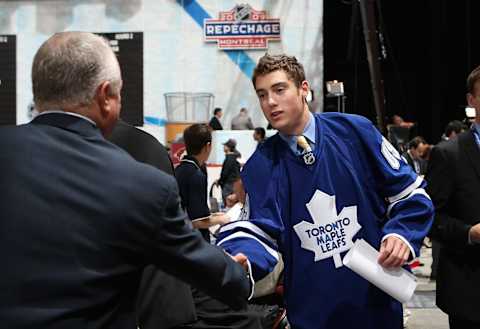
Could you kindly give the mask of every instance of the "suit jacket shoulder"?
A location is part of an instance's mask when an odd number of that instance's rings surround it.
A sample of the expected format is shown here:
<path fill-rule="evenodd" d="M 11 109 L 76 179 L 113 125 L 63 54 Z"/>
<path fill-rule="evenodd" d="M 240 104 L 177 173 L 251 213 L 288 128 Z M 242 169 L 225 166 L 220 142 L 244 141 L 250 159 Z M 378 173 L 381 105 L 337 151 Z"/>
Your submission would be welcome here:
<path fill-rule="evenodd" d="M 166 149 L 156 138 L 142 130 L 130 125 L 123 121 L 119 121 L 115 127 L 111 135 L 108 140 L 118 146 L 130 154 L 136 160 L 153 166 L 173 176 L 173 165 Z"/>

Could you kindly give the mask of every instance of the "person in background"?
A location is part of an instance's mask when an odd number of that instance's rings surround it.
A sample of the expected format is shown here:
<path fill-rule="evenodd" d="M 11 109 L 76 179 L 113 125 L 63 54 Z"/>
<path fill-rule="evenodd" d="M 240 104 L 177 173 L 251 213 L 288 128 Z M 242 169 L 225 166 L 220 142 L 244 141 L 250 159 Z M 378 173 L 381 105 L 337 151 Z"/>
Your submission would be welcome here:
<path fill-rule="evenodd" d="M 435 206 L 435 218 L 431 233 L 432 238 L 441 243 L 436 280 L 436 303 L 441 310 L 448 314 L 450 329 L 472 329 L 480 328 L 480 315 L 478 311 L 478 303 L 480 299 L 480 286 L 478 280 L 480 276 L 480 160 L 480 67 L 476 67 L 469 75 L 467 79 L 467 99 L 469 106 L 474 108 L 476 114 L 473 125 L 470 129 L 447 141 L 440 143 L 432 149 L 429 165 L 426 177 L 428 184 L 427 190 Z"/>
<path fill-rule="evenodd" d="M 187 153 L 175 169 L 175 173 L 179 187 L 183 207 L 187 212 L 194 227 L 200 229 L 206 241 L 210 241 L 209 227 L 219 224 L 226 224 L 230 218 L 224 213 L 211 214 L 207 202 L 207 177 L 201 168 L 208 158 L 211 151 L 211 142 L 212 138 L 210 128 L 205 124 L 194 124 L 185 129 L 183 136 Z M 262 328 L 263 309 L 251 310 L 249 305 L 248 310 L 235 311 L 224 304 L 210 297 L 192 286 L 191 292 L 195 306 L 196 319 L 188 324 L 188 328 L 227 328 L 258 329 Z"/>
<path fill-rule="evenodd" d="M 194 124 L 185 129 L 183 136 L 187 154 L 182 158 L 180 163 L 175 169 L 175 175 L 178 183 L 181 199 L 182 206 L 187 213 L 194 227 L 199 229 L 206 241 L 210 241 L 208 226 L 227 223 L 229 218 L 222 214 L 211 215 L 208 205 L 207 200 L 208 193 L 207 188 L 207 176 L 202 168 L 209 156 L 211 151 L 211 142 L 212 138 L 210 128 L 205 124 Z"/>
<path fill-rule="evenodd" d="M 223 130 L 222 124 L 220 122 L 221 116 L 222 118 L 223 113 L 222 109 L 217 107 L 217 108 L 214 109 L 214 114 L 209 123 L 209 125 L 212 129 L 213 130 Z"/>
<path fill-rule="evenodd" d="M 241 108 L 239 113 L 235 116 L 232 118 L 231 125 L 231 129 L 234 130 L 250 130 L 254 128 L 252 121 L 250 117 L 246 108 Z"/>
<path fill-rule="evenodd" d="M 437 146 L 447 141 L 455 138 L 461 133 L 468 130 L 468 128 L 465 124 L 458 120 L 454 120 L 449 122 L 445 128 L 445 133 L 441 136 L 441 140 Z M 435 239 L 432 238 L 431 234 L 429 234 L 430 240 L 431 238 L 432 258 L 430 280 L 435 281 L 437 276 L 439 253 L 440 253 L 441 243 Z M 430 149 L 430 155 L 431 153 L 431 147 Z"/>
<path fill-rule="evenodd" d="M 306 99 L 309 88 L 303 67 L 294 56 L 265 54 L 259 61 L 253 73 L 252 81 L 265 117 L 279 133 L 269 138 L 257 149 L 244 166 L 241 175 L 248 201 L 247 219 L 225 224 L 218 234 L 217 244 L 232 254 L 241 252 L 247 256 L 255 282 L 264 278 L 276 267 L 281 253 L 284 263 L 284 278 L 285 296 L 288 318 L 293 328 L 402 329 L 402 304 L 341 264 L 341 258 L 357 239 L 363 239 L 380 251 L 378 263 L 387 269 L 398 268 L 418 255 L 423 239 L 430 227 L 433 215 L 433 205 L 424 190 L 425 182 L 417 176 L 391 144 L 379 132 L 370 121 L 360 116 L 338 113 L 310 113 Z"/>
<path fill-rule="evenodd" d="M 469 129 L 468 128 L 465 124 L 458 120 L 454 120 L 450 122 L 449 122 L 445 128 L 445 131 L 441 138 L 442 141 L 446 141 L 456 137 L 460 133 L 465 131 Z"/>
<path fill-rule="evenodd" d="M 418 175 L 424 175 L 426 171 L 427 163 L 425 159 L 428 155 L 430 150 L 429 149 L 429 145 L 422 136 L 415 136 L 408 144 L 408 150 L 401 155 L 406 159 L 407 162 L 414 170 Z"/>
<path fill-rule="evenodd" d="M 148 164 L 172 176 L 174 175 L 174 170 L 172 162 L 165 147 L 153 136 L 143 130 L 140 129 L 133 126 L 121 119 L 119 119 L 114 128 L 111 134 L 107 139 L 127 152 L 137 161 Z"/>
<path fill-rule="evenodd" d="M 445 128 L 445 133 L 441 136 L 441 140 L 439 144 L 455 138 L 461 133 L 466 131 L 469 129 L 467 125 L 461 121 L 457 120 L 452 120 L 454 121 L 449 122 Z M 438 262 L 441 245 L 441 243 L 434 239 L 430 236 L 431 241 L 432 255 L 432 262 L 431 267 L 430 280 L 434 281 L 436 278 L 438 267 Z"/>
<path fill-rule="evenodd" d="M 256 127 L 254 130 L 253 137 L 254 139 L 257 143 L 257 147 L 262 144 L 265 140 L 266 132 L 264 128 L 262 127 Z"/>
<path fill-rule="evenodd" d="M 240 164 L 237 160 L 240 154 L 236 148 L 237 143 L 234 139 L 230 139 L 222 145 L 224 145 L 225 159 L 222 165 L 222 168 L 220 176 L 216 183 L 220 185 L 222 189 L 222 198 L 224 206 L 228 205 L 227 204 L 227 198 L 233 191 L 233 184 L 237 177 L 239 177 L 240 171 Z"/>
<path fill-rule="evenodd" d="M 122 80 L 120 67 L 114 53 L 105 39 L 91 33 L 81 32 L 62 32 L 54 35 L 45 41 L 35 54 L 32 66 L 32 85 L 35 105 L 39 113 L 28 125 L 0 127 L 0 180 L 3 193 L 0 199 L 0 257 L 4 263 L 0 284 L 0 322 L 3 328 L 33 328 L 40 329 L 83 328 L 98 329 L 102 328 L 137 329 L 135 303 L 144 266 L 153 264 L 167 273 L 201 289 L 236 309 L 245 308 L 252 288 L 244 268 L 246 260 L 242 255 L 230 256 L 221 249 L 208 244 L 199 233 L 187 225 L 185 213 L 181 210 L 177 185 L 174 178 L 151 166 L 136 161 L 126 152 L 105 139 L 112 131 L 120 115 Z"/>
<path fill-rule="evenodd" d="M 144 268 L 139 288 L 136 307 L 136 315 L 139 327 L 143 329 L 170 329 L 179 325 L 193 322 L 196 318 L 195 307 L 190 287 L 185 283 L 161 270 L 151 263 Z M 156 138 L 146 132 L 127 123 L 120 119 L 115 126 L 108 140 L 126 151 L 136 160 L 154 167 L 172 176 L 174 175 L 173 165 L 166 149 Z"/>
<path fill-rule="evenodd" d="M 410 128 L 414 126 L 415 124 L 416 123 L 410 122 L 404 121 L 404 120 L 401 116 L 397 115 L 393 115 L 392 118 L 392 125 L 401 127 Z"/>

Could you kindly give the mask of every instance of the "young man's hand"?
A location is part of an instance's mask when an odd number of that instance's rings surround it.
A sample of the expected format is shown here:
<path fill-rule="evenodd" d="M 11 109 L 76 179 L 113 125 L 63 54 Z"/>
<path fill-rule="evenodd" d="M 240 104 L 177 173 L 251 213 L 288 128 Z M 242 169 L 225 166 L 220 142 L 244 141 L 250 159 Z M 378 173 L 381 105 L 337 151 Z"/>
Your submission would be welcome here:
<path fill-rule="evenodd" d="M 390 236 L 384 240 L 381 245 L 379 258 L 378 259 L 378 263 L 382 266 L 386 268 L 397 268 L 405 264 L 408 259 L 410 255 L 410 247 L 399 238 L 394 236 Z"/>

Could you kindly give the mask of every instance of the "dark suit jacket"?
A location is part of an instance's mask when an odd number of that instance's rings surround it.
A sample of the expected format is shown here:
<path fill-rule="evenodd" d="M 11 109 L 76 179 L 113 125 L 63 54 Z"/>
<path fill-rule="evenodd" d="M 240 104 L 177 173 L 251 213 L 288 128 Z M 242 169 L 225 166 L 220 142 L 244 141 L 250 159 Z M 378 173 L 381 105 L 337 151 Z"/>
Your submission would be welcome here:
<path fill-rule="evenodd" d="M 431 197 L 436 209 L 435 218 L 431 233 L 433 237 L 442 243 L 439 260 L 437 276 L 437 305 L 448 314 L 480 323 L 480 315 L 478 308 L 480 297 L 480 245 L 469 245 L 468 240 L 468 232 L 471 226 L 480 222 L 480 150 L 476 143 L 472 132 L 468 131 L 461 134 L 455 139 L 443 142 L 433 148 L 432 151 L 426 178 L 428 182 L 427 191 Z"/>
<path fill-rule="evenodd" d="M 124 151 L 104 139 L 96 127 L 84 119 L 64 114 L 51 113 L 38 116 L 32 123 L 16 127 L 0 128 L 0 184 L 2 191 L 0 202 L 0 257 L 2 264 L 0 287 L 0 323 L 3 328 L 91 328 L 136 328 L 134 305 L 142 270 L 148 264 L 154 264 L 166 272 L 204 290 L 208 293 L 236 308 L 244 307 L 249 293 L 249 283 L 241 266 L 235 263 L 221 250 L 206 243 L 198 232 L 191 230 L 185 221 L 186 217 L 180 206 L 176 182 L 173 178 L 150 166 L 135 161 Z"/>
<path fill-rule="evenodd" d="M 216 116 L 213 116 L 210 121 L 209 124 L 210 127 L 214 130 L 223 130 L 223 128 L 220 122 Z"/>
<path fill-rule="evenodd" d="M 138 294 L 136 310 L 138 323 L 142 329 L 166 329 L 193 322 L 196 320 L 195 306 L 190 286 L 176 278 L 160 270 L 155 265 L 148 265 L 143 272 Z M 112 133 L 109 140 L 126 151 L 136 160 L 153 166 L 173 176 L 173 165 L 166 149 L 158 140 L 149 134 L 123 121 L 119 120 Z"/>
<path fill-rule="evenodd" d="M 174 170 L 172 162 L 165 147 L 154 137 L 146 132 L 129 124 L 122 120 L 119 120 L 108 138 L 108 140 L 126 151 L 136 160 L 153 166 L 172 176 L 174 175 Z"/>

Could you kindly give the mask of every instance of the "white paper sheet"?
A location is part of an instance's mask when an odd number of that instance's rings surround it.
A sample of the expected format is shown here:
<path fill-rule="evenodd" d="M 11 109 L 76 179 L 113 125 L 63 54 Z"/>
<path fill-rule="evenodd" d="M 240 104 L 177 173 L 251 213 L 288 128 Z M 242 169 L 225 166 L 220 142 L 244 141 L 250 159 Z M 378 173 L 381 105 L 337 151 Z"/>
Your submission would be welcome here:
<path fill-rule="evenodd" d="M 226 214 L 230 219 L 229 221 L 234 221 L 238 219 L 240 215 L 242 210 L 243 204 L 238 202 L 227 211 Z M 211 234 L 215 234 L 220 227 L 220 225 L 219 224 L 209 227 Z"/>
<path fill-rule="evenodd" d="M 407 302 L 413 295 L 417 284 L 415 276 L 403 268 L 392 270 L 383 268 L 378 262 L 379 252 L 362 239 L 357 239 L 353 247 L 348 252 L 343 259 L 343 264 L 362 277 L 397 300 L 403 303 Z"/>
<path fill-rule="evenodd" d="M 243 204 L 239 202 L 238 202 L 230 208 L 226 213 L 229 217 L 231 222 L 232 221 L 235 221 L 239 219 L 243 206 Z"/>

